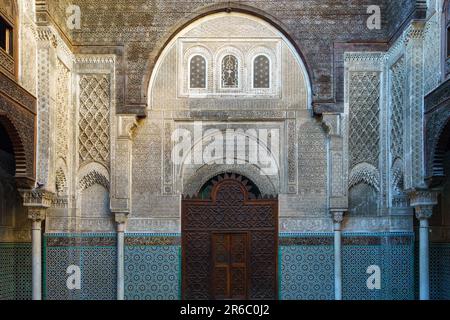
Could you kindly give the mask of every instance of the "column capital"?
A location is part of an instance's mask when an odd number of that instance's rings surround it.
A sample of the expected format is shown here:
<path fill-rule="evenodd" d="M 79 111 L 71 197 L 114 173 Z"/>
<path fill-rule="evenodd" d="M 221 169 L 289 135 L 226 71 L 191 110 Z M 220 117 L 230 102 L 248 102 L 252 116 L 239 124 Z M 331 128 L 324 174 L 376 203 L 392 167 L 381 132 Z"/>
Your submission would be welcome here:
<path fill-rule="evenodd" d="M 46 208 L 32 207 L 28 207 L 28 219 L 32 220 L 34 222 L 40 222 L 45 220 L 46 218 Z"/>
<path fill-rule="evenodd" d="M 336 223 L 342 223 L 346 210 L 342 209 L 331 209 L 330 211 L 332 216 L 333 222 Z"/>
<path fill-rule="evenodd" d="M 126 224 L 128 219 L 128 212 L 116 212 L 115 214 L 114 212 L 115 222 L 118 224 Z"/>
<path fill-rule="evenodd" d="M 425 219 L 429 219 L 432 215 L 433 211 L 433 207 L 438 204 L 437 197 L 437 192 L 426 190 L 417 190 L 409 193 L 410 203 L 415 210 L 416 217 L 420 220 Z"/>
<path fill-rule="evenodd" d="M 28 209 L 28 218 L 34 222 L 38 222 L 46 220 L 46 213 L 48 208 L 53 204 L 54 194 L 43 189 L 34 189 L 32 190 L 20 190 L 20 193 L 23 199 L 23 206 Z"/>
<path fill-rule="evenodd" d="M 132 139 L 133 134 L 136 129 L 138 126 L 138 119 L 136 116 L 124 115 L 118 115 L 117 118 L 118 138 L 123 139 Z"/>
<path fill-rule="evenodd" d="M 415 215 L 418 220 L 424 220 L 431 218 L 433 211 L 433 206 L 431 205 L 425 205 L 421 206 L 416 206 L 415 209 Z"/>
<path fill-rule="evenodd" d="M 325 112 L 323 113 L 322 114 L 322 124 L 326 131 L 329 136 L 341 136 L 341 117 L 340 113 L 333 113 Z"/>

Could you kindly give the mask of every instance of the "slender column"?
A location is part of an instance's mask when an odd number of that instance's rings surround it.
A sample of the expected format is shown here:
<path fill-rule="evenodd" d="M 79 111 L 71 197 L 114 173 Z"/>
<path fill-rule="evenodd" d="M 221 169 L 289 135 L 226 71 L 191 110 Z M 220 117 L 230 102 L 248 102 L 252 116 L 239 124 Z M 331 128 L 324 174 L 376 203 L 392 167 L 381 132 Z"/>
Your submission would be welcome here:
<path fill-rule="evenodd" d="M 420 239 L 419 250 L 419 259 L 420 281 L 420 300 L 429 300 L 430 285 L 429 284 L 429 229 L 428 218 L 419 218 L 420 222 L 420 230 L 419 235 Z"/>
<path fill-rule="evenodd" d="M 429 300 L 430 298 L 429 253 L 429 220 L 431 217 L 433 212 L 433 208 L 437 203 L 437 197 L 436 193 L 427 191 L 422 191 L 418 192 L 415 192 L 410 195 L 411 199 L 411 206 L 414 206 L 416 217 L 420 221 L 419 234 L 419 276 L 420 300 Z"/>
<path fill-rule="evenodd" d="M 342 211 L 332 211 L 334 226 L 334 268 L 335 290 L 335 300 L 342 300 L 342 228 L 342 224 L 344 212 Z"/>
<path fill-rule="evenodd" d="M 124 300 L 124 285 L 125 287 L 124 280 L 125 276 L 124 271 L 124 248 L 125 244 L 124 241 L 124 236 L 126 227 L 127 215 L 123 213 L 118 213 L 120 214 L 116 214 L 117 230 L 117 300 Z"/>
<path fill-rule="evenodd" d="M 42 300 L 42 257 L 41 246 L 42 242 L 41 238 L 42 232 L 41 226 L 44 219 L 45 221 L 45 210 L 33 208 L 29 208 L 28 211 L 29 219 L 31 220 L 32 228 L 32 289 L 32 300 Z"/>
<path fill-rule="evenodd" d="M 32 190 L 19 190 L 23 199 L 23 204 L 28 210 L 28 217 L 31 221 L 32 255 L 32 300 L 42 300 L 42 254 L 41 250 L 42 236 L 42 223 L 46 218 L 47 209 L 51 206 L 54 194 L 42 189 L 34 189 Z"/>

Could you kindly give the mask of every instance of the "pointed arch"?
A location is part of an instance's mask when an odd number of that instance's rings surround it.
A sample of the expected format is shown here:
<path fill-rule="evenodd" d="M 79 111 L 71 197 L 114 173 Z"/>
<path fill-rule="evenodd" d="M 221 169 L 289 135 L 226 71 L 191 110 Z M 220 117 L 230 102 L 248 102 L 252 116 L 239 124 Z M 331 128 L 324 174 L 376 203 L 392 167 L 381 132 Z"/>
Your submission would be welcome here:
<path fill-rule="evenodd" d="M 12 144 L 14 154 L 15 162 L 15 177 L 20 180 L 23 179 L 28 179 L 29 174 L 34 171 L 33 159 L 28 159 L 25 148 L 19 133 L 15 126 L 8 116 L 0 113 L 0 123 L 3 127 L 7 133 Z"/>

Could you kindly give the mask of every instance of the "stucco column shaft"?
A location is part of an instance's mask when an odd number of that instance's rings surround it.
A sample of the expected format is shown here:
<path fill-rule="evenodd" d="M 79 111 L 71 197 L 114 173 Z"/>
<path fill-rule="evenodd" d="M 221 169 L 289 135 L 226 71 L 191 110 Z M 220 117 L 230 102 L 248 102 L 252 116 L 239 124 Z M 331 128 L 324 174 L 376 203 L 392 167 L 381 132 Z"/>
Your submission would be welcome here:
<path fill-rule="evenodd" d="M 118 223 L 117 228 L 117 300 L 124 300 L 124 276 L 125 278 L 124 271 L 124 240 L 125 224 L 123 223 Z"/>
<path fill-rule="evenodd" d="M 342 224 L 344 212 L 342 211 L 336 211 L 332 212 L 334 225 L 334 264 L 335 296 L 335 300 L 342 300 Z"/>
<path fill-rule="evenodd" d="M 115 218 L 117 225 L 117 300 L 125 300 L 124 293 L 125 284 L 124 282 L 125 276 L 124 272 L 125 268 L 124 265 L 125 235 L 127 217 L 127 213 L 116 213 Z"/>
<path fill-rule="evenodd" d="M 419 259 L 420 281 L 420 300 L 429 300 L 430 296 L 429 295 L 430 291 L 429 274 L 429 224 L 427 218 L 420 219 L 420 223 L 419 242 L 420 240 L 419 249 Z"/>
<path fill-rule="evenodd" d="M 32 220 L 32 300 L 42 300 L 42 278 L 41 241 L 41 220 Z"/>
<path fill-rule="evenodd" d="M 429 274 L 430 270 L 429 265 L 429 220 L 433 213 L 433 207 L 438 204 L 437 197 L 437 193 L 432 191 L 423 190 L 410 193 L 410 201 L 411 205 L 415 210 L 415 214 L 420 223 L 419 230 L 419 279 L 420 295 L 419 293 L 420 300 L 429 300 L 430 296 L 430 278 Z"/>
<path fill-rule="evenodd" d="M 342 237 L 340 227 L 340 223 L 335 223 L 334 238 L 334 251 L 335 257 L 334 261 L 335 267 L 334 265 L 335 287 L 335 300 L 342 300 L 342 268 L 341 245 L 342 241 L 341 239 Z"/>

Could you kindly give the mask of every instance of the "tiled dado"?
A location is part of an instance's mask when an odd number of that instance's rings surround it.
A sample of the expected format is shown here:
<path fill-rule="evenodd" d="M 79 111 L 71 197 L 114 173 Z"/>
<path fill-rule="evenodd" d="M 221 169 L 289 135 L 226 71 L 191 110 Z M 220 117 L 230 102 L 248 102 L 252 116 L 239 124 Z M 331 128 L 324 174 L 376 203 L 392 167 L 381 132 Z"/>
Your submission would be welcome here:
<path fill-rule="evenodd" d="M 117 267 L 116 258 L 116 234 L 46 234 L 44 238 L 44 298 L 50 300 L 112 300 L 116 298 L 116 288 L 117 284 L 116 271 Z M 68 277 L 67 270 L 68 266 L 79 266 L 81 274 L 81 289 L 68 289 L 67 284 Z"/>
<path fill-rule="evenodd" d="M 31 265 L 31 253 L 32 251 L 30 243 L 0 243 L 0 300 L 30 300 L 32 295 L 31 292 L 31 274 L 32 270 Z"/>
<path fill-rule="evenodd" d="M 51 300 L 111 300 L 116 299 L 116 275 L 117 263 L 116 259 L 117 239 L 115 234 L 49 234 L 44 237 L 45 265 L 44 270 L 45 298 Z M 181 251 L 179 234 L 125 234 L 125 298 L 129 300 L 148 299 L 180 299 L 180 263 Z M 66 284 L 68 276 L 66 269 L 72 265 L 80 266 L 81 275 L 81 290 L 69 290 Z"/>
<path fill-rule="evenodd" d="M 175 300 L 180 298 L 181 294 L 181 239 L 180 234 L 127 234 L 125 238 L 125 298 L 128 300 Z"/>
<path fill-rule="evenodd" d="M 343 277 L 343 298 L 349 300 L 414 299 L 414 266 L 413 262 L 414 250 L 414 235 L 410 233 L 381 233 L 377 234 L 349 233 L 343 233 L 342 245 Z M 280 269 L 280 299 L 334 299 L 334 258 L 333 233 L 319 233 L 317 234 L 280 234 L 279 241 Z M 367 268 L 372 265 L 378 265 L 381 270 L 381 290 L 368 290 L 366 283 L 368 277 Z"/>
<path fill-rule="evenodd" d="M 431 243 L 430 246 L 430 298 L 434 300 L 450 300 L 450 243 Z M 417 281 L 418 283 L 418 276 Z"/>
<path fill-rule="evenodd" d="M 116 299 L 116 234 L 87 234 L 83 235 L 53 234 L 45 236 L 45 267 L 44 271 L 45 295 L 47 299 Z M 345 299 L 412 299 L 414 283 L 413 248 L 414 238 L 413 234 L 347 234 L 343 233 L 343 293 Z M 125 234 L 125 298 L 129 300 L 148 299 L 179 299 L 181 291 L 181 239 L 179 234 Z M 334 299 L 334 259 L 333 234 L 279 234 L 279 287 L 280 299 Z M 68 290 L 66 286 L 67 276 L 66 270 L 69 265 L 80 266 L 82 278 L 81 290 Z M 366 285 L 368 276 L 367 267 L 374 264 L 380 266 L 382 273 L 382 286 L 380 290 L 369 290 Z"/>
<path fill-rule="evenodd" d="M 334 259 L 333 234 L 310 234 L 280 234 L 279 239 L 279 298 L 282 300 L 330 300 L 334 298 Z"/>

